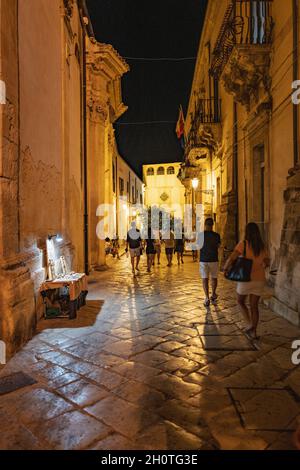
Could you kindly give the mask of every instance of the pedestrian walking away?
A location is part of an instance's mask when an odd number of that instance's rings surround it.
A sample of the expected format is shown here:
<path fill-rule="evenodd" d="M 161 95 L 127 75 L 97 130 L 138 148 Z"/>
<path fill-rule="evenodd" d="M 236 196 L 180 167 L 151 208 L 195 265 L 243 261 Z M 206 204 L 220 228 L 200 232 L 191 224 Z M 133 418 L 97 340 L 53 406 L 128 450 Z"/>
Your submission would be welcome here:
<path fill-rule="evenodd" d="M 198 260 L 198 252 L 197 241 L 196 243 L 191 245 L 192 249 L 192 256 L 193 262 L 197 262 Z M 195 234 L 196 230 L 196 227 L 193 227 L 193 231 Z"/>
<path fill-rule="evenodd" d="M 149 228 L 148 231 L 148 236 L 146 240 L 146 245 L 147 265 L 147 272 L 151 272 L 151 268 L 153 264 L 156 251 L 155 246 L 155 238 L 153 237 L 151 228 Z"/>
<path fill-rule="evenodd" d="M 177 260 L 179 266 L 181 261 L 182 265 L 184 263 L 183 258 L 185 241 L 184 239 L 184 235 L 183 232 L 181 238 L 175 239 L 175 248 L 174 252 L 177 253 Z"/>
<path fill-rule="evenodd" d="M 169 233 L 166 237 L 167 238 L 163 238 L 165 245 L 165 249 L 166 255 L 168 262 L 167 266 L 170 267 L 172 264 L 173 255 L 175 244 L 175 240 L 174 233 L 171 229 Z"/>
<path fill-rule="evenodd" d="M 159 231 L 158 231 L 155 237 L 154 245 L 157 257 L 157 264 L 160 265 L 161 247 L 161 235 Z M 154 254 L 153 265 L 155 264 L 155 256 Z"/>
<path fill-rule="evenodd" d="M 257 334 L 257 329 L 259 321 L 259 301 L 264 291 L 266 280 L 265 270 L 270 264 L 270 260 L 257 223 L 250 223 L 246 225 L 245 235 L 245 239 L 239 242 L 234 251 L 224 265 L 224 272 L 226 276 L 230 269 L 234 264 L 238 257 L 245 256 L 247 260 L 252 260 L 252 264 L 250 277 L 250 281 L 246 282 L 238 282 L 237 287 L 237 301 L 240 307 L 244 319 L 246 323 L 245 333 L 253 339 L 258 339 Z M 250 303 L 250 311 L 247 306 L 246 301 L 249 296 Z"/>
<path fill-rule="evenodd" d="M 126 253 L 128 253 L 128 249 L 129 249 L 129 253 L 131 258 L 132 272 L 134 276 L 136 275 L 136 271 L 139 271 L 139 265 L 142 248 L 142 241 L 140 233 L 136 226 L 136 222 L 133 221 L 131 224 L 131 227 L 127 234 L 126 247 Z"/>
<path fill-rule="evenodd" d="M 205 297 L 204 306 L 209 308 L 210 302 L 215 303 L 218 297 L 217 293 L 219 262 L 219 250 L 221 242 L 221 239 L 219 234 L 213 231 L 214 221 L 211 217 L 205 220 L 205 229 L 203 234 L 203 245 L 200 251 L 200 271 Z M 209 280 L 211 277 L 211 283 L 212 293 L 210 298 L 209 289 Z M 200 241 L 198 244 L 201 246 Z"/>
<path fill-rule="evenodd" d="M 112 251 L 113 257 L 117 257 L 118 260 L 120 260 L 119 250 L 120 248 L 119 238 L 120 237 L 116 236 L 112 239 Z"/>

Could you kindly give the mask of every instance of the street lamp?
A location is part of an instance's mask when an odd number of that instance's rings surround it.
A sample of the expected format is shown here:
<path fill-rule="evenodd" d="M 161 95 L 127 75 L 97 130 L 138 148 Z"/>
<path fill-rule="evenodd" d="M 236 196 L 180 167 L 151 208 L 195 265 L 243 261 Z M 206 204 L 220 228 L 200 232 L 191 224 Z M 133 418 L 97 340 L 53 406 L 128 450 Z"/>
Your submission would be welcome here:
<path fill-rule="evenodd" d="M 192 186 L 195 191 L 198 187 L 199 183 L 199 182 L 198 178 L 193 178 L 192 181 Z"/>

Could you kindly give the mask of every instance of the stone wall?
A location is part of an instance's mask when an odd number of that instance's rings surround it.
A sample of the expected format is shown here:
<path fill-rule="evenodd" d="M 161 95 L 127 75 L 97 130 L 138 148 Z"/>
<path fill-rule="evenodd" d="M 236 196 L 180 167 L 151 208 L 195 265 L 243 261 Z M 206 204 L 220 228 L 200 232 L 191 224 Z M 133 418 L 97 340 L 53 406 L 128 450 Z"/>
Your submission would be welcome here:
<path fill-rule="evenodd" d="M 33 287 L 29 269 L 26 263 L 27 257 L 20 253 L 19 198 L 19 179 L 20 175 L 19 146 L 20 135 L 19 130 L 19 92 L 18 29 L 17 0 L 0 0 L 0 63 L 1 79 L 6 83 L 6 104 L 0 105 L 0 238 L 0 338 L 6 342 L 8 358 L 32 333 L 35 326 L 35 315 Z"/>
<path fill-rule="evenodd" d="M 58 0 L 0 0 L 0 13 L 0 78 L 6 83 L 7 97 L 6 104 L 0 106 L 0 320 L 0 338 L 6 342 L 8 357 L 33 335 L 37 322 L 43 311 L 39 287 L 46 277 L 46 239 L 49 234 L 62 233 L 65 242 L 60 246 L 61 254 L 66 256 L 70 269 L 83 270 L 83 213 L 82 180 L 82 101 L 81 97 L 82 33 L 79 13 L 75 2 L 68 2 L 73 7 L 65 9 L 65 1 Z"/>
<path fill-rule="evenodd" d="M 275 296 L 272 301 L 272 305 L 275 311 L 285 317 L 298 326 L 300 326 L 300 229 L 300 169 L 292 176 L 288 179 L 288 186 L 284 194 L 285 208 L 283 228 L 281 234 L 280 261 L 276 282 L 275 291 Z"/>

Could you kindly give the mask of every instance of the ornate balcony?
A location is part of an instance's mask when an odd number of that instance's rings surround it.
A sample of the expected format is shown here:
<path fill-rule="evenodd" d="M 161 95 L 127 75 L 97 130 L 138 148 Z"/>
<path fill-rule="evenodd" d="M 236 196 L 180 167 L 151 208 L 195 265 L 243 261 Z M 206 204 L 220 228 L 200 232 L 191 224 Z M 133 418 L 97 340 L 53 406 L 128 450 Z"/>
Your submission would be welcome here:
<path fill-rule="evenodd" d="M 195 110 L 192 114 L 192 124 L 186 144 L 185 155 L 186 160 L 192 165 L 198 166 L 207 161 L 211 152 L 216 152 L 219 146 L 221 114 L 221 100 L 212 98 L 210 99 L 199 99 L 196 103 Z"/>
<path fill-rule="evenodd" d="M 178 178 L 181 182 L 186 188 L 186 189 L 190 189 L 190 183 L 193 178 L 199 177 L 199 167 L 190 164 L 189 161 L 185 161 L 185 162 L 181 164 L 181 167 L 177 176 Z"/>
<path fill-rule="evenodd" d="M 261 104 L 271 103 L 270 89 L 271 81 L 269 74 L 271 43 L 274 23 L 271 14 L 272 0 L 233 0 L 227 10 L 214 48 L 211 69 L 211 74 L 221 79 L 227 92 L 234 95 L 236 101 L 244 105 L 249 109 L 252 103 Z"/>

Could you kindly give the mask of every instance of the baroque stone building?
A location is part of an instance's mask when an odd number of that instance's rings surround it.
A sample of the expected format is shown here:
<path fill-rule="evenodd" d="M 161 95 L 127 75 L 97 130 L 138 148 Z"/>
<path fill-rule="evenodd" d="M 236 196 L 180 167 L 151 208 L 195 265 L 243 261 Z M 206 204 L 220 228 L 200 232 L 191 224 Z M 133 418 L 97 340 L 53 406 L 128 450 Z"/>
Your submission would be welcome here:
<path fill-rule="evenodd" d="M 187 198 L 191 190 L 191 178 L 198 178 L 199 184 L 196 197 L 205 207 L 205 214 L 215 217 L 217 229 L 221 232 L 224 250 L 232 250 L 237 240 L 243 237 L 246 222 L 253 221 L 259 224 L 269 249 L 272 262 L 270 281 L 274 287 L 273 308 L 296 324 L 300 325 L 300 204 L 299 127 L 298 106 L 292 103 L 292 83 L 299 78 L 299 6 L 297 0 L 250 0 L 209 0 L 198 53 L 186 122 L 186 144 L 185 160 L 180 173 L 180 178 L 186 188 Z"/>
<path fill-rule="evenodd" d="M 8 357 L 32 335 L 43 310 L 39 288 L 46 275 L 46 241 L 49 235 L 61 234 L 63 238 L 60 248 L 72 270 L 83 272 L 104 261 L 104 250 L 96 236 L 96 207 L 105 201 L 106 181 L 105 170 L 111 168 L 114 149 L 113 123 L 126 109 L 121 100 L 120 78 L 129 68 L 111 46 L 97 43 L 94 38 L 91 24 L 84 0 L 0 0 L 0 82 L 1 86 L 0 127 L 0 339 L 6 341 Z"/>
<path fill-rule="evenodd" d="M 94 269 L 102 268 L 105 264 L 105 252 L 104 239 L 97 236 L 97 227 L 104 217 L 109 218 L 110 205 L 116 204 L 114 186 L 114 163 L 117 153 L 113 124 L 128 108 L 122 103 L 121 84 L 121 77 L 129 71 L 129 67 L 111 45 L 101 44 L 92 38 L 87 41 L 87 129 L 88 160 L 89 226 L 89 265 Z M 105 211 L 98 211 L 99 204 L 106 205 Z M 109 227 L 103 221 L 105 233 L 109 234 Z"/>
<path fill-rule="evenodd" d="M 182 183 L 178 180 L 177 176 L 180 170 L 180 163 L 175 162 L 173 163 L 167 163 L 143 165 L 143 179 L 145 186 L 145 205 L 148 207 L 156 206 L 157 207 L 163 207 L 167 212 L 172 213 L 181 219 L 183 219 L 185 198 L 185 189 Z"/>
<path fill-rule="evenodd" d="M 113 214 L 112 227 L 113 233 L 118 235 L 121 240 L 121 245 L 124 245 L 125 240 L 127 237 L 127 233 L 131 223 L 134 219 L 140 227 L 141 218 L 140 216 L 144 202 L 144 186 L 142 181 L 123 158 L 120 154 L 116 145 L 113 159 L 112 186 L 112 198 L 111 203 L 114 208 Z"/>

